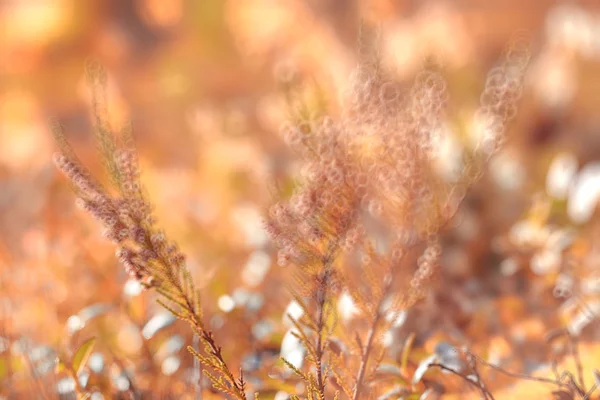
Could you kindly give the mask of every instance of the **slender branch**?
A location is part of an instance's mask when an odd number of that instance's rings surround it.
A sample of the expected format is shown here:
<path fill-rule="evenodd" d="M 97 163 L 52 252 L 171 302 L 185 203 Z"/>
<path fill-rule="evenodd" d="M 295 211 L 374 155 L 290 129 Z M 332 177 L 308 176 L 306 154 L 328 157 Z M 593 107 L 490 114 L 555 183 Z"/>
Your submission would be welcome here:
<path fill-rule="evenodd" d="M 365 374 L 367 369 L 367 365 L 369 357 L 372 347 L 373 340 L 375 336 L 376 330 L 380 317 L 380 313 L 377 313 L 374 319 L 368 334 L 366 344 L 362 353 L 361 361 L 358 373 L 354 391 L 353 400 L 358 400 L 360 394 L 363 387 L 363 382 Z"/>
<path fill-rule="evenodd" d="M 328 278 L 325 275 L 324 282 L 319 286 L 317 294 L 319 303 L 318 304 L 318 311 L 317 326 L 318 328 L 317 337 L 316 354 L 317 358 L 315 361 L 317 369 L 317 385 L 319 392 L 320 397 L 324 398 L 325 391 L 325 387 L 323 379 L 322 368 L 323 347 L 322 338 L 322 331 L 324 326 L 323 315 L 325 301 L 325 297 L 327 288 L 327 282 Z"/>
<path fill-rule="evenodd" d="M 242 400 L 246 400 L 244 387 L 245 383 L 242 375 L 238 381 L 230 370 L 222 356 L 221 347 L 216 344 L 212 332 L 205 328 L 200 316 L 194 305 L 194 301 L 189 296 L 184 289 L 178 275 L 181 270 L 167 267 L 166 269 L 168 281 L 175 289 L 177 293 L 184 302 L 181 306 L 187 315 L 185 319 L 189 322 L 193 329 L 203 342 L 208 345 L 209 353 L 217 359 L 220 365 L 218 371 L 224 375 L 232 386 L 236 397 Z M 154 247 L 147 233 L 145 240 L 147 246 L 159 254 Z M 160 257 L 162 264 L 168 266 L 168 261 Z"/>
<path fill-rule="evenodd" d="M 200 361 L 194 356 L 193 365 L 194 376 L 195 396 L 195 400 L 203 400 L 203 393 L 202 376 L 200 368 Z M 193 340 L 192 346 L 196 351 L 200 351 L 199 344 L 199 336 L 195 334 Z"/>
<path fill-rule="evenodd" d="M 479 384 L 468 378 L 468 377 L 461 373 L 440 363 L 433 363 L 429 365 L 429 368 L 435 367 L 453 374 L 459 377 L 472 386 L 482 392 L 486 399 L 491 398 L 492 400 L 494 399 L 490 392 Z"/>
<path fill-rule="evenodd" d="M 122 376 L 124 376 L 128 383 L 128 391 L 131 393 L 132 399 L 136 400 L 141 399 L 141 395 L 139 392 L 130 376 L 131 375 L 125 371 L 127 371 L 122 359 L 113 352 L 111 350 L 111 354 L 116 364 L 122 372 Z"/>
<path fill-rule="evenodd" d="M 569 333 L 567 335 L 569 347 L 569 350 L 573 358 L 576 368 L 578 380 L 579 381 L 578 390 L 583 394 L 586 392 L 584 380 L 583 367 L 582 365 L 578 348 L 578 339 Z"/>
<path fill-rule="evenodd" d="M 24 352 L 23 356 L 29 369 L 34 381 L 39 388 L 38 393 L 46 400 L 50 400 L 39 377 L 36 371 L 32 361 L 29 354 L 29 350 L 28 349 Z M 74 376 L 76 392 L 79 396 L 79 392 L 77 390 L 80 386 L 78 380 Z"/>
<path fill-rule="evenodd" d="M 319 285 L 316 292 L 317 304 L 317 330 L 316 357 L 315 364 L 317 371 L 317 387 L 319 399 L 325 399 L 325 377 L 323 376 L 322 359 L 324 354 L 323 331 L 325 325 L 324 316 L 324 310 L 327 299 L 329 286 L 329 281 L 332 275 L 332 267 L 335 254 L 339 247 L 339 240 L 335 240 L 329 245 L 328 249 L 322 258 L 323 269 L 319 275 Z"/>
<path fill-rule="evenodd" d="M 561 382 L 563 376 L 570 375 L 568 372 L 563 373 L 559 379 L 553 379 L 540 377 L 536 377 L 524 374 L 512 372 L 506 370 L 500 367 L 490 363 L 484 360 L 478 356 L 468 351 L 461 350 L 457 349 L 457 351 L 461 351 L 465 353 L 472 358 L 483 365 L 499 372 L 505 375 L 513 378 L 527 380 L 541 383 L 545 383 L 554 385 L 563 388 L 569 389 L 571 385 Z M 570 381 L 574 383 L 574 380 L 571 376 Z"/>
<path fill-rule="evenodd" d="M 381 307 L 386 297 L 391 286 L 391 270 L 388 275 L 390 279 L 386 277 L 385 280 L 387 282 L 378 302 L 376 308 L 377 306 L 367 337 L 367 341 L 363 349 L 361 346 L 362 353 L 361 360 L 358 372 L 353 396 L 352 400 L 358 400 L 364 385 L 363 383 L 367 368 L 367 366 L 373 343 L 381 317 Z"/>
<path fill-rule="evenodd" d="M 210 354 L 216 358 L 220 364 L 219 372 L 221 372 L 229 381 L 233 387 L 236 396 L 241 400 L 246 400 L 244 385 L 243 375 L 241 375 L 239 381 L 233 375 L 222 356 L 221 347 L 216 344 L 214 337 L 211 331 L 205 329 L 204 326 L 199 317 L 196 313 L 192 313 L 190 317 L 189 322 L 199 335 L 202 340 L 208 345 Z M 193 310 L 194 309 L 190 302 L 189 298 L 186 297 L 186 304 L 189 310 Z"/>
<path fill-rule="evenodd" d="M 478 387 L 479 385 L 480 390 L 487 400 L 488 399 L 494 400 L 494 398 L 492 394 L 487 389 L 479 373 L 477 366 L 477 361 L 474 357 L 470 356 L 469 355 L 468 360 L 471 368 L 475 375 L 477 379 Z"/>
<path fill-rule="evenodd" d="M 74 390 L 77 396 L 77 400 L 84 398 L 86 392 L 81 385 L 76 372 L 69 366 L 66 370 L 67 374 L 70 376 L 74 383 Z"/>

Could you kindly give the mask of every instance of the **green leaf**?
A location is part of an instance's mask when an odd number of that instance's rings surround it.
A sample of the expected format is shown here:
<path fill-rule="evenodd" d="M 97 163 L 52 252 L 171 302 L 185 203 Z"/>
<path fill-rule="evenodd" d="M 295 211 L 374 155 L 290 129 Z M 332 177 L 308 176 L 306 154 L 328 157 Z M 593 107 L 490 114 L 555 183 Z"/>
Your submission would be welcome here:
<path fill-rule="evenodd" d="M 74 373 L 78 374 L 81 369 L 87 362 L 93 350 L 94 346 L 96 342 L 96 338 L 92 337 L 83 343 L 78 349 L 75 353 L 72 360 L 72 368 Z"/>

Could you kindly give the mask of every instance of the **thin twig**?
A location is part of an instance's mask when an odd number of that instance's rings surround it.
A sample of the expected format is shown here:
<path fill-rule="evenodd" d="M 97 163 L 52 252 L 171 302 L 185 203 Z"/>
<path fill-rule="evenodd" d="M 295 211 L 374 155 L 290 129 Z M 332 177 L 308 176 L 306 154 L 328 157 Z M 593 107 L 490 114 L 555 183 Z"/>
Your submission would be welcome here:
<path fill-rule="evenodd" d="M 361 346 L 361 360 L 357 376 L 353 398 L 353 400 L 358 400 L 362 390 L 364 377 L 367 369 L 367 366 L 373 343 L 381 317 L 381 306 L 386 297 L 391 285 L 392 279 L 387 279 L 387 283 L 381 295 L 376 307 L 376 311 L 367 336 L 367 341 L 364 347 Z"/>
<path fill-rule="evenodd" d="M 202 374 L 200 368 L 200 361 L 194 356 L 193 363 L 193 377 L 195 389 L 195 400 L 202 400 L 203 396 L 202 378 Z M 194 335 L 192 345 L 196 351 L 200 351 L 199 344 L 199 339 L 198 335 Z"/>
<path fill-rule="evenodd" d="M 575 365 L 578 379 L 579 383 L 578 390 L 580 390 L 583 395 L 586 392 L 584 380 L 583 367 L 582 365 L 578 348 L 578 342 L 579 344 L 578 338 L 574 337 L 572 334 L 568 333 L 567 335 L 569 347 L 569 351 L 573 358 Z"/>
<path fill-rule="evenodd" d="M 34 381 L 39 387 L 39 392 L 45 400 L 49 400 L 49 398 L 39 377 L 36 371 L 31 359 L 29 355 L 29 349 L 25 349 L 23 356 L 29 369 Z M 79 387 L 79 382 L 75 379 L 76 388 Z"/>
<path fill-rule="evenodd" d="M 469 363 L 477 379 L 477 382 L 482 393 L 484 395 L 486 399 L 489 399 L 494 400 L 493 396 L 486 387 L 479 373 L 476 360 L 474 357 L 468 357 Z"/>
<path fill-rule="evenodd" d="M 560 380 L 555 380 L 547 378 L 530 376 L 531 375 L 522 374 L 508 371 L 500 367 L 490 363 L 484 360 L 478 356 L 466 350 L 461 350 L 457 349 L 457 351 L 461 351 L 473 357 L 480 363 L 505 375 L 513 378 L 526 380 L 550 384 L 564 388 L 569 388 L 569 385 L 561 382 Z"/>
<path fill-rule="evenodd" d="M 127 386 L 132 398 L 136 400 L 141 398 L 141 394 L 138 390 L 131 377 L 129 373 L 127 373 L 126 367 L 122 359 L 115 353 L 111 350 L 111 354 L 113 358 L 115 363 L 119 368 L 127 381 L 128 385 Z"/>
<path fill-rule="evenodd" d="M 464 380 L 469 384 L 473 386 L 477 389 L 481 389 L 479 385 L 478 384 L 474 382 L 466 376 L 455 370 L 444 365 L 445 364 L 437 363 L 431 363 L 430 365 L 429 363 L 429 368 L 435 367 L 440 368 L 440 369 L 451 373 L 457 376 L 458 376 Z"/>

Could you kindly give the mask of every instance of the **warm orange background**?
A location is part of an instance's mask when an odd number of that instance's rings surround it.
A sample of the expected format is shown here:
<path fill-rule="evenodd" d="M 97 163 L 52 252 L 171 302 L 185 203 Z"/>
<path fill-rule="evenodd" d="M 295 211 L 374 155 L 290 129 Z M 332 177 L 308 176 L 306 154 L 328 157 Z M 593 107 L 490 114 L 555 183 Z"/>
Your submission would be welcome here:
<path fill-rule="evenodd" d="M 249 260 L 276 258 L 261 229 L 261 216 L 274 197 L 273 183 L 286 180 L 294 171 L 294 151 L 287 148 L 277 130 L 287 116 L 285 86 L 291 83 L 318 82 L 334 105 L 340 99 L 355 61 L 360 16 L 379 25 L 386 40 L 381 53 L 402 80 L 409 80 L 428 58 L 443 65 L 451 93 L 450 111 L 457 122 L 476 107 L 485 76 L 516 31 L 531 39 L 532 59 L 519 116 L 508 133 L 508 146 L 476 192 L 475 201 L 484 205 L 468 216 L 480 227 L 481 234 L 459 242 L 446 262 L 453 280 L 463 283 L 478 276 L 495 290 L 486 303 L 469 312 L 464 328 L 472 343 L 482 351 L 513 328 L 533 342 L 542 343 L 541 332 L 565 319 L 551 295 L 546 309 L 529 302 L 554 280 L 526 273 L 527 291 L 487 274 L 498 263 L 488 257 L 496 237 L 502 237 L 519 218 L 526 216 L 535 194 L 544 190 L 546 168 L 557 151 L 573 152 L 581 164 L 600 159 L 600 8 L 595 0 L 560 6 L 549 0 L 510 1 L 310 0 L 116 0 L 98 1 L 54 0 L 7 0 L 0 2 L 0 397 L 39 391 L 14 345 L 18 340 L 67 352 L 87 337 L 100 333 L 107 362 L 135 363 L 145 351 L 155 352 L 170 335 L 187 331 L 182 326 L 153 342 L 141 339 L 138 329 L 160 309 L 149 296 L 130 296 L 122 291 L 126 279 L 115 259 L 112 246 L 101 238 L 96 223 L 74 207 L 74 197 L 51 163 L 54 147 L 46 119 L 58 117 L 81 158 L 96 172 L 101 172 L 94 150 L 84 72 L 85 60 L 95 58 L 109 70 L 110 115 L 115 125 L 132 121 L 143 168 L 143 180 L 155 205 L 160 222 L 188 255 L 197 282 L 205 291 L 205 310 L 230 357 L 258 347 L 277 351 L 285 328 L 276 326 L 258 343 L 241 334 L 265 319 L 278 325 L 289 298 L 284 285 L 288 273 L 269 261 L 265 277 L 242 272 Z M 160 360 L 139 377 L 139 385 L 176 398 L 192 391 L 181 371 L 191 365 L 190 358 L 181 350 L 182 368 L 167 377 Z M 94 321 L 70 337 L 68 330 L 69 317 L 94 304 L 113 304 L 106 320 Z M 216 299 L 223 296 L 263 302 L 259 312 L 249 313 L 237 308 L 228 313 L 219 308 Z M 585 247 L 595 239 L 594 221 L 581 230 Z M 43 376 L 37 380 L 51 393 L 58 377 Z M 448 297 L 468 300 L 472 294 L 455 292 Z M 565 221 L 564 210 L 552 215 L 556 221 Z M 503 328 L 491 328 L 490 318 L 499 320 Z M 526 305 L 510 302 L 515 293 Z"/>

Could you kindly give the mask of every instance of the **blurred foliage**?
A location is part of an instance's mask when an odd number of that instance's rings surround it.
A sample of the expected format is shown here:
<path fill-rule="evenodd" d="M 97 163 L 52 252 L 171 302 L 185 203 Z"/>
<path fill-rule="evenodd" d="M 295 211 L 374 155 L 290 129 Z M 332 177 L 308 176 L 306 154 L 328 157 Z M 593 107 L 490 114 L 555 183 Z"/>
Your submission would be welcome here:
<path fill-rule="evenodd" d="M 425 65 L 438 65 L 448 83 L 450 124 L 458 137 L 468 140 L 468 118 L 477 107 L 486 76 L 515 32 L 525 32 L 532 44 L 532 58 L 516 120 L 510 126 L 504 144 L 442 235 L 442 278 L 423 301 L 396 316 L 397 323 L 381 337 L 388 355 L 377 376 L 389 390 L 389 398 L 479 398 L 480 393 L 461 378 L 428 364 L 463 365 L 471 353 L 506 371 L 553 379 L 568 370 L 589 391 L 597 381 L 600 355 L 600 275 L 598 270 L 600 221 L 595 211 L 600 191 L 600 73 L 600 8 L 596 2 L 515 1 L 307 0 L 105 0 L 7 0 L 0 3 L 0 398 L 75 398 L 75 391 L 88 390 L 92 398 L 217 398 L 184 346 L 196 342 L 187 326 L 169 316 L 137 282 L 128 279 L 92 218 L 75 208 L 69 187 L 50 163 L 55 150 L 47 119 L 59 119 L 79 156 L 97 177 L 102 167 L 96 149 L 84 65 L 92 57 L 107 67 L 109 117 L 113 126 L 133 125 L 132 137 L 140 151 L 141 174 L 161 225 L 188 256 L 187 264 L 202 295 L 205 322 L 219 340 L 232 372 L 242 368 L 250 391 L 259 391 L 262 399 L 283 400 L 303 387 L 278 356 L 296 353 L 286 313 L 294 314 L 289 267 L 278 267 L 276 252 L 262 228 L 262 217 L 278 192 L 292 193 L 298 166 L 295 152 L 278 132 L 284 120 L 307 118 L 299 104 L 309 104 L 313 113 L 337 114 L 356 60 L 361 19 L 382 27 L 382 58 L 406 87 Z M 549 397 L 562 387 L 509 376 L 483 363 L 478 372 L 495 399 L 521 398 L 533 394 Z M 364 335 L 367 328 L 352 317 L 352 307 L 338 299 L 339 337 L 348 332 Z M 470 349 L 459 358 L 446 347 Z M 59 358 L 67 368 L 56 373 Z M 548 335 L 564 329 L 568 334 Z"/>

